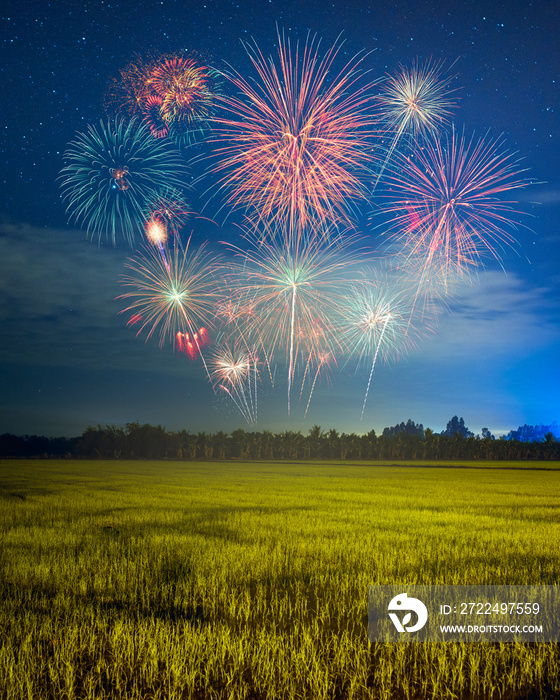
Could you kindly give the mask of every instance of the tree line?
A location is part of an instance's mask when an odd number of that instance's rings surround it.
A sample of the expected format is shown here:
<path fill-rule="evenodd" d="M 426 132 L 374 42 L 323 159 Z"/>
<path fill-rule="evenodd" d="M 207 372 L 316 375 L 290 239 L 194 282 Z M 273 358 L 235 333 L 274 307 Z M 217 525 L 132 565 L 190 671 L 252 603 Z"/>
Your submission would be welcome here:
<path fill-rule="evenodd" d="M 484 428 L 481 435 L 475 435 L 466 426 L 463 419 L 455 416 L 448 423 L 445 431 L 438 433 L 410 420 L 385 429 L 379 436 L 373 429 L 366 434 L 340 433 L 334 429 L 324 430 L 315 424 L 305 435 L 299 431 L 284 431 L 276 434 L 269 431 L 252 432 L 241 429 L 228 433 L 218 431 L 214 433 L 181 431 L 167 431 L 164 427 L 134 422 L 122 427 L 111 425 L 88 427 L 79 438 L 50 438 L 35 436 L 17 436 L 6 434 L 0 436 L 0 457 L 63 457 L 99 459 L 172 459 L 176 460 L 275 459 L 299 460 L 316 459 L 357 460 L 394 459 L 420 460 L 435 459 L 560 460 L 560 446 L 558 425 L 544 426 L 524 426 L 499 439 L 495 439 L 488 429 Z"/>

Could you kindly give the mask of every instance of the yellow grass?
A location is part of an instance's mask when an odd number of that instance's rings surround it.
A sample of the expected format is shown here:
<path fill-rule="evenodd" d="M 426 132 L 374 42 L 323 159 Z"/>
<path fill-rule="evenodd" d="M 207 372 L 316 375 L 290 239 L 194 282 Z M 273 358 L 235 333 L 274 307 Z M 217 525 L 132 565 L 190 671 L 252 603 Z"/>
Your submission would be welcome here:
<path fill-rule="evenodd" d="M 367 585 L 401 583 L 446 584 L 556 584 L 560 565 L 560 473 L 558 464 L 546 463 L 547 470 L 497 468 L 473 469 L 319 463 L 84 462 L 79 461 L 0 461 L 0 695 L 1 699 L 142 698 L 310 698 L 554 698 L 560 694 L 560 656 L 554 644 L 370 644 L 367 637 Z"/>

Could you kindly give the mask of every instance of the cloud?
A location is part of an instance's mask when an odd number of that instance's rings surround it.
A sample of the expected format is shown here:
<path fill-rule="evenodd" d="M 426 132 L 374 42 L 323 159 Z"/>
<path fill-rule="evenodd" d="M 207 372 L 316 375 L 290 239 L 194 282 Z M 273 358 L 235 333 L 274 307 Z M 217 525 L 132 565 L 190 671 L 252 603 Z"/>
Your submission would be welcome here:
<path fill-rule="evenodd" d="M 507 275 L 499 271 L 489 271 L 481 275 L 478 283 L 472 286 L 464 285 L 451 305 L 449 314 L 443 315 L 428 348 L 420 347 L 418 355 L 425 360 L 440 362 L 447 358 L 452 362 L 462 359 L 471 361 L 482 356 L 488 361 L 498 359 L 503 361 L 509 358 L 521 359 L 559 342 L 560 332 L 555 320 L 558 316 L 558 304 L 552 288 L 544 286 L 533 287 L 527 281 L 516 275 Z"/>
<path fill-rule="evenodd" d="M 156 340 L 147 344 L 137 338 L 119 313 L 124 305 L 115 298 L 123 292 L 118 281 L 124 270 L 124 263 L 130 252 L 86 241 L 84 232 L 33 227 L 26 224 L 1 224 L 0 229 L 0 319 L 5 340 L 0 351 L 0 362 L 5 363 L 101 369 L 106 367 L 139 370 L 151 365 L 166 373 L 177 373 L 178 362 L 169 362 L 172 355 L 170 349 L 161 351 Z M 184 374 L 186 361 L 179 370 Z"/>

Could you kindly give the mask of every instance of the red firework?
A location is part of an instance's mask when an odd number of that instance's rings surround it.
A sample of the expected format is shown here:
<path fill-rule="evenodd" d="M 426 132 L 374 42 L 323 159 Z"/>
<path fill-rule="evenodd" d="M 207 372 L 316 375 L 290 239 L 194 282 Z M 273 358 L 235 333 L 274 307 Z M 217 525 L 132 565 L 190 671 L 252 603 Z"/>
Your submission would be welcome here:
<path fill-rule="evenodd" d="M 106 96 L 106 106 L 109 111 L 124 112 L 129 115 L 141 113 L 155 138 L 172 137 L 181 145 L 185 145 L 194 139 L 195 134 L 204 130 L 213 111 L 218 80 L 216 71 L 200 63 L 193 56 L 175 55 L 144 59 L 137 55 L 133 61 L 120 71 L 120 78 L 112 80 Z"/>
<path fill-rule="evenodd" d="M 202 348 L 210 344 L 210 340 L 207 329 L 202 327 L 191 336 L 189 333 L 185 333 L 177 332 L 176 337 L 176 349 L 180 352 L 188 355 L 191 359 L 195 359 L 200 353 Z"/>
<path fill-rule="evenodd" d="M 142 114 L 145 121 L 148 125 L 152 134 L 156 138 L 162 138 L 168 136 L 169 132 L 169 125 L 165 120 L 162 112 L 163 98 L 158 95 L 148 95 L 144 101 L 142 107 Z"/>

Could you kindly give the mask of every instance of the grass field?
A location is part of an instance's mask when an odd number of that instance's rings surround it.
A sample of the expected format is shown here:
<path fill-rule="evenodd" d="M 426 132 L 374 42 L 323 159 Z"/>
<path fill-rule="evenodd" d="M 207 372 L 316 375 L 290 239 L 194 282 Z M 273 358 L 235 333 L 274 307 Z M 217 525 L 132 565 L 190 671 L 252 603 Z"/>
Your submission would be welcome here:
<path fill-rule="evenodd" d="M 277 463 L 100 462 L 52 461 L 0 461 L 0 698 L 28 700 L 86 698 L 306 698 L 317 700 L 324 698 L 560 698 L 560 655 L 556 644 L 370 644 L 367 637 L 367 584 L 405 583 L 442 584 L 557 584 L 560 571 L 560 467 L 559 463 L 462 464 L 453 468 L 379 464 Z"/>

